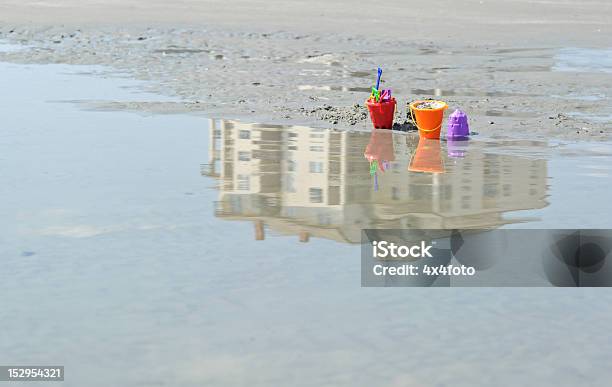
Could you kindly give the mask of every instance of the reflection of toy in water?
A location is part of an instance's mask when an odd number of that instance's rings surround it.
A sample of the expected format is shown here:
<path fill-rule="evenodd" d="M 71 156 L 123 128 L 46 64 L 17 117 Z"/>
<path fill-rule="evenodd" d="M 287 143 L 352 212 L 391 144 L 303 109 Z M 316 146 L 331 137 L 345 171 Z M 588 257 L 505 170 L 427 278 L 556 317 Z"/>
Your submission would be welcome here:
<path fill-rule="evenodd" d="M 444 173 L 445 170 L 441 156 L 440 141 L 421 137 L 415 152 L 409 165 L 408 170 L 414 172 L 437 173 Z"/>
<path fill-rule="evenodd" d="M 369 143 L 367 145 L 363 156 L 370 162 L 370 175 L 374 177 L 375 190 L 378 191 L 378 171 L 383 172 L 388 169 L 390 162 L 395 160 L 392 131 L 388 130 L 374 130 L 371 135 Z"/>
<path fill-rule="evenodd" d="M 455 139 L 447 138 L 447 153 L 449 157 L 454 158 L 462 158 L 466 156 L 468 146 L 468 142 L 467 138 L 465 139 Z"/>

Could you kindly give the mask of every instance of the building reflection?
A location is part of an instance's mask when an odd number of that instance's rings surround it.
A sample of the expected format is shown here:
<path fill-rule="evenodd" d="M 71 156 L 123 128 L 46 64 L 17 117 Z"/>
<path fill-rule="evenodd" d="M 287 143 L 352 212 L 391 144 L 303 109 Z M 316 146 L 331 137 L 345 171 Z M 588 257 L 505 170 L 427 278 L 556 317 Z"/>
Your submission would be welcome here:
<path fill-rule="evenodd" d="M 503 147 L 486 147 L 483 142 L 452 144 L 453 149 L 447 148 L 447 143 L 419 144 L 418 136 L 397 132 L 377 131 L 373 133 L 337 131 L 304 127 L 248 124 L 222 120 L 210 120 L 209 163 L 202 166 L 202 174 L 218 178 L 219 199 L 215 204 L 215 216 L 230 220 L 251 220 L 254 224 L 254 237 L 258 240 L 265 239 L 265 230 L 297 236 L 301 242 L 307 242 L 313 236 L 351 243 L 360 243 L 362 229 L 414 229 L 490 228 L 529 219 L 503 217 L 505 213 L 541 208 L 547 205 L 546 198 L 547 165 L 546 160 L 495 152 Z M 530 141 L 515 141 L 510 145 L 527 148 L 543 144 Z M 377 164 L 374 173 L 372 167 L 374 160 Z"/>

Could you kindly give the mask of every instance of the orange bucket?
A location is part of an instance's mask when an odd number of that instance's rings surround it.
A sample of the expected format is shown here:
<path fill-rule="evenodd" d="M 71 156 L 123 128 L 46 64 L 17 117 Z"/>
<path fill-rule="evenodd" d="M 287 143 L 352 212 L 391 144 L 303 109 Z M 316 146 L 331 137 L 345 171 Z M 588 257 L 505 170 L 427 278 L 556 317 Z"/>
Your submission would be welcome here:
<path fill-rule="evenodd" d="M 444 112 L 449 106 L 443 101 L 430 100 L 432 101 L 415 101 L 409 104 L 411 117 L 414 125 L 418 128 L 420 136 L 430 139 L 439 139 L 440 135 Z M 416 107 L 417 105 L 430 102 L 434 107 L 425 109 Z"/>
<path fill-rule="evenodd" d="M 409 165 L 408 170 L 414 172 L 437 173 L 443 173 L 445 171 L 441 155 L 440 141 L 423 137 L 420 137 L 418 145 Z"/>

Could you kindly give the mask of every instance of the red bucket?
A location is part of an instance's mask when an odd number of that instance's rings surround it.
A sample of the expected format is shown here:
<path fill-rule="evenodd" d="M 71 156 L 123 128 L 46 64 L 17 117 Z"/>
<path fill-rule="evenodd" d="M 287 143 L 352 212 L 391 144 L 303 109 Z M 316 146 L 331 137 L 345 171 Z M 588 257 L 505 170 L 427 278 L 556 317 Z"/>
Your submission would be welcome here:
<path fill-rule="evenodd" d="M 384 102 L 374 102 L 370 100 L 366 100 L 366 106 L 368 107 L 370 116 L 373 124 L 374 128 L 381 129 L 392 129 L 393 125 L 395 111 L 396 105 L 396 101 L 393 97 L 391 100 Z"/>

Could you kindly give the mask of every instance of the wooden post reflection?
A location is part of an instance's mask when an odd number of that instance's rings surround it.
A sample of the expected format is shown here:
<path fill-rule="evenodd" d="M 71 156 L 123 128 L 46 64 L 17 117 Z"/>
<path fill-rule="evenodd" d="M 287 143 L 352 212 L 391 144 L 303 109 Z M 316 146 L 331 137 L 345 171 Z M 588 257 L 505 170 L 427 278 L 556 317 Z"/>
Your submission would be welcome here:
<path fill-rule="evenodd" d="M 264 222 L 261 220 L 257 220 L 254 222 L 255 230 L 255 240 L 263 240 L 265 239 L 265 235 Z"/>

